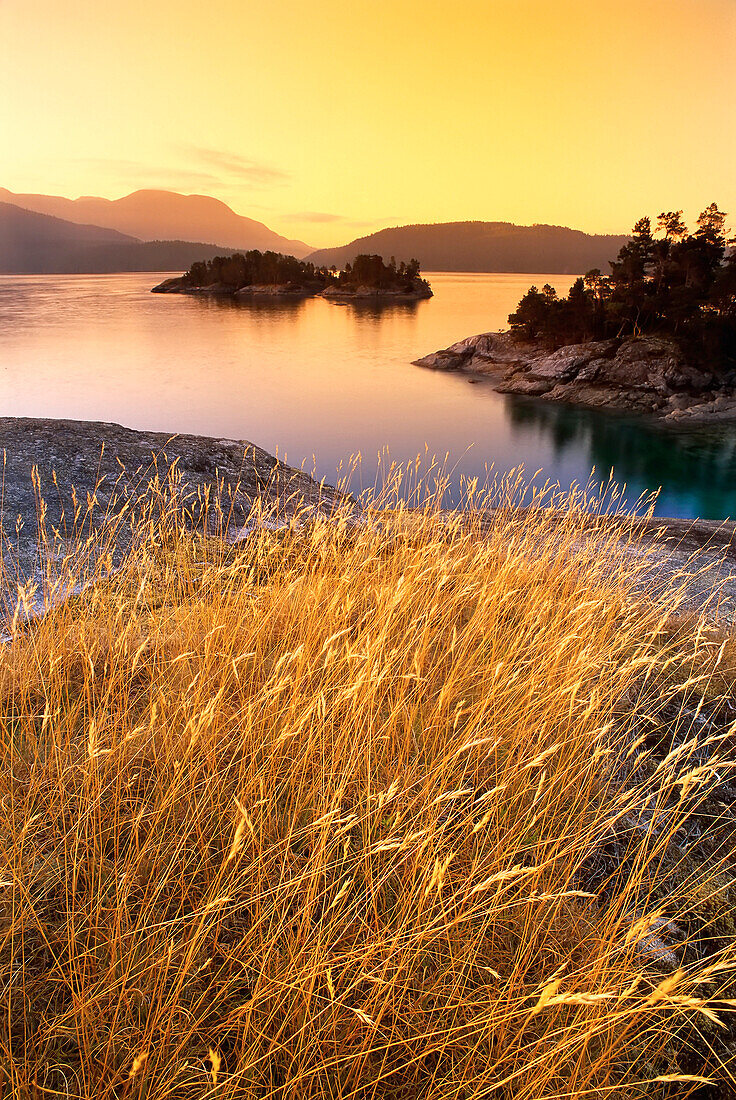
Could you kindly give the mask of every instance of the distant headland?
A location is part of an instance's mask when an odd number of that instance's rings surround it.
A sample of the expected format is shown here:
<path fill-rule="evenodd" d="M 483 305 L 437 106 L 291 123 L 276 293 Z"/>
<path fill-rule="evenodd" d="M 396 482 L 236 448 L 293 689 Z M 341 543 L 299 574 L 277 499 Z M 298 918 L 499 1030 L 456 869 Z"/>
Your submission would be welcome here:
<path fill-rule="evenodd" d="M 393 256 L 387 265 L 379 255 L 359 255 L 341 271 L 276 253 L 252 250 L 228 256 L 218 256 L 208 261 L 194 263 L 183 276 L 169 278 L 152 288 L 153 293 L 199 295 L 232 298 L 294 298 L 320 296 L 337 301 L 361 300 L 390 302 L 419 300 L 432 297 L 431 286 L 421 277 L 419 262 L 414 259 L 397 263 Z"/>
<path fill-rule="evenodd" d="M 724 214 L 714 202 L 698 217 L 696 230 L 690 234 L 679 211 L 661 213 L 654 234 L 648 216 L 637 221 L 631 238 L 610 263 L 610 276 L 595 268 L 575 281 L 567 297 L 559 298 L 552 286 L 531 287 L 509 318 L 510 331 L 476 335 L 414 362 L 432 369 L 464 371 L 487 376 L 498 391 L 586 405 L 649 413 L 671 422 L 694 423 L 736 419 L 736 250 L 728 253 Z"/>

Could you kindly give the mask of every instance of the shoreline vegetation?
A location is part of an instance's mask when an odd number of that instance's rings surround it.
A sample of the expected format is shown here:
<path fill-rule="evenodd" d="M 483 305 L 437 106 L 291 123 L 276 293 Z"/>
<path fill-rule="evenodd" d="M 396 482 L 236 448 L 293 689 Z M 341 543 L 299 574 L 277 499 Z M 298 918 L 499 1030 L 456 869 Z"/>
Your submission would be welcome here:
<path fill-rule="evenodd" d="M 567 296 L 559 299 L 552 286 L 531 287 L 509 318 L 510 331 L 480 334 L 414 361 L 431 369 L 464 371 L 488 378 L 498 391 L 584 405 L 650 413 L 669 422 L 693 424 L 736 419 L 736 248 L 727 253 L 726 215 L 713 203 L 699 216 L 695 232 L 689 233 L 679 211 L 660 214 L 655 237 L 649 217 L 640 219 L 635 225 L 632 239 L 622 247 L 607 276 L 594 269 L 576 280 Z"/>
<path fill-rule="evenodd" d="M 310 508 L 327 517 L 343 507 L 352 508 L 353 522 L 360 522 L 366 508 L 375 508 L 383 492 L 380 482 L 355 496 L 352 463 L 336 488 L 288 465 L 251 442 L 194 435 L 141 431 L 106 422 L 3 417 L 0 423 L 5 452 L 2 509 L 4 537 L 1 555 L 12 598 L 18 583 L 37 585 L 41 603 L 48 588 L 47 563 L 65 557 L 64 545 L 78 541 L 83 530 L 89 543 L 109 543 L 113 529 L 120 552 L 128 516 L 175 475 L 178 499 L 198 516 L 207 508 L 226 517 L 222 537 L 233 541 L 247 528 L 249 517 L 257 506 L 266 524 L 288 526 L 296 512 Z M 736 576 L 731 577 L 731 567 L 736 558 L 736 522 L 644 516 L 637 506 L 628 517 L 620 515 L 615 506 L 590 518 L 590 532 L 606 529 L 651 558 L 651 581 L 686 573 L 695 555 L 711 576 L 711 584 L 693 585 L 684 593 L 689 610 L 701 613 L 713 592 L 719 592 L 719 614 L 736 619 Z M 406 468 L 404 494 L 410 508 L 420 508 L 428 479 Z M 503 506 L 486 498 L 482 515 L 472 521 L 488 531 L 502 514 Z M 520 515 L 528 505 L 517 503 Z M 45 502 L 39 515 L 39 499 Z"/>
<path fill-rule="evenodd" d="M 196 263 L 182 276 L 167 279 L 151 289 L 155 293 L 175 293 L 235 298 L 298 298 L 319 296 L 338 301 L 360 300 L 411 301 L 432 297 L 432 291 L 428 282 L 420 276 L 419 262 L 415 260 L 396 262 L 393 256 L 387 265 L 378 255 L 360 255 L 340 271 L 275 253 L 252 250 L 247 252 Z"/>
<path fill-rule="evenodd" d="M 713 1100 L 734 1095 L 736 761 L 732 751 L 736 666 L 733 626 L 721 615 L 708 545 L 732 557 L 734 525 L 689 525 L 688 564 L 662 576 L 653 519 L 600 514 L 618 501 L 612 485 L 591 496 L 540 491 L 526 508 L 524 478 L 515 475 L 482 489 L 469 481 L 460 513 L 442 510 L 443 471 L 398 471 L 372 502 L 317 485 L 247 443 L 162 439 L 118 510 L 104 488 L 75 494 L 65 523 L 52 510 L 68 490 L 47 469 L 73 466 L 74 425 L 24 421 L 2 425 L 27 436 L 26 458 L 48 448 L 46 472 L 31 477 L 39 543 L 51 592 L 72 593 L 39 618 L 8 613 L 0 659 L 0 975 L 5 1026 L 0 1037 L 0 1080 L 13 1094 L 195 1100 L 283 1095 L 415 1100 L 496 1094 L 516 1100 L 558 1100 L 560 1095 Z M 157 440 L 113 425 L 86 425 L 77 438 L 105 440 L 104 461 L 139 459 Z M 694 611 L 687 596 L 695 574 L 711 597 Z M 16 531 L 11 524 L 1 558 L 7 583 Z M 242 507 L 243 538 L 227 537 Z M 244 491 L 225 483 L 232 465 Z"/>

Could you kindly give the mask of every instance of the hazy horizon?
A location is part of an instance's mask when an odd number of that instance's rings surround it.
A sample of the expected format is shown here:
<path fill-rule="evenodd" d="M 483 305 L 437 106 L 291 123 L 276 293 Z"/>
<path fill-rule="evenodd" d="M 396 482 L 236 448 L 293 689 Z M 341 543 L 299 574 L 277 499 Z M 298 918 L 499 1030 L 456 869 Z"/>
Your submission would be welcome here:
<path fill-rule="evenodd" d="M 0 32 L 7 47 L 0 88 L 7 109 L 0 118 L 4 186 L 16 193 L 115 199 L 144 188 L 214 197 L 287 238 L 331 248 L 388 226 L 472 220 L 567 226 L 591 233 L 625 233 L 641 214 L 682 208 L 689 223 L 714 198 L 725 210 L 736 210 L 736 146 L 727 140 L 736 103 L 732 73 L 736 28 L 736 5 L 730 0 L 623 0 L 612 9 L 573 0 L 551 6 L 540 0 L 467 0 L 452 6 L 430 0 L 419 14 L 405 3 L 377 9 L 363 0 L 339 10 L 325 0 L 297 9 L 291 0 L 273 0 L 262 6 L 224 0 L 215 16 L 193 0 L 161 0 L 155 8 L 136 0 L 118 8 L 71 0 L 61 8 L 48 0 L 29 5 L 7 0 L 0 7 Z"/>
<path fill-rule="evenodd" d="M 563 225 L 534 219 L 526 223 L 515 223 L 508 220 L 490 217 L 484 218 L 449 218 L 444 221 L 432 220 L 426 221 L 388 222 L 363 232 L 357 232 L 349 237 L 342 236 L 325 245 L 313 245 L 311 241 L 302 241 L 315 251 L 339 248 L 355 240 L 370 236 L 383 230 L 438 225 L 495 224 L 533 228 L 538 227 L 562 228 L 597 236 L 624 235 L 630 233 L 630 227 L 622 227 L 612 233 L 604 230 L 585 230 L 576 225 Z M 9 195 L 14 200 L 20 199 L 59 200 L 64 203 L 82 204 L 91 201 L 103 200 L 112 204 L 147 193 L 152 196 L 169 195 L 190 199 L 212 199 L 223 204 L 238 217 L 251 218 L 251 213 L 202 192 L 173 191 L 165 188 L 138 188 L 120 195 L 106 196 L 88 194 L 62 195 L 40 192 L 17 192 L 5 187 L 0 180 L 0 203 L 11 201 L 4 196 Z M 91 213 L 87 220 L 79 220 L 78 224 L 95 225 L 94 217 Z M 68 220 L 68 214 L 49 211 L 50 216 Z M 23 209 L 34 209 L 31 207 L 24 207 L 22 202 L 12 203 Z M 219 244 L 224 242 L 213 240 L 205 243 Z M 139 240 L 151 239 L 144 236 Z M 38 210 L 44 214 L 48 211 Z"/>

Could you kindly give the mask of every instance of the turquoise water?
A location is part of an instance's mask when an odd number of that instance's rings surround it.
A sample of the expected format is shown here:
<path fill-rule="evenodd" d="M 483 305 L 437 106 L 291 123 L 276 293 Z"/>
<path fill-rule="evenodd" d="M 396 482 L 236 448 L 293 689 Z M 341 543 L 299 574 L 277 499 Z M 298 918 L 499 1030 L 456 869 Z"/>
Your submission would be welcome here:
<path fill-rule="evenodd" d="M 463 476 L 483 476 L 490 465 L 500 472 L 522 464 L 531 473 L 540 468 L 563 487 L 588 481 L 592 468 L 603 481 L 610 473 L 627 486 L 627 500 L 659 488 L 658 514 L 719 519 L 736 515 L 736 430 L 698 431 L 661 427 L 646 419 L 578 409 L 494 393 L 487 383 L 470 384 L 466 377 L 425 371 L 411 365 L 411 360 L 475 333 L 501 328 L 527 286 L 549 282 L 566 292 L 570 276 L 432 274 L 433 300 L 380 309 L 316 300 L 289 303 L 227 303 L 148 293 L 164 273 L 99 276 L 0 276 L 0 415 L 56 417 L 113 421 L 137 428 L 248 439 L 334 482 L 339 465 L 360 451 L 363 483 L 373 483 L 379 453 L 387 447 L 393 460 L 405 462 L 426 451 L 449 457 L 456 491 Z"/>

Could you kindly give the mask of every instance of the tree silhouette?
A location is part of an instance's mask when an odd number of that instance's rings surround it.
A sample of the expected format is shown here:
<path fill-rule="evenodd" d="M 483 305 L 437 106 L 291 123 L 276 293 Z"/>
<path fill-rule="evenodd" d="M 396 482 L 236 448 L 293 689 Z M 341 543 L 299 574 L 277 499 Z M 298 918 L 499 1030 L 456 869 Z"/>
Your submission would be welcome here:
<path fill-rule="evenodd" d="M 331 285 L 347 286 L 364 285 L 380 289 L 415 290 L 420 276 L 419 260 L 402 261 L 397 269 L 394 256 L 387 266 L 380 255 L 360 254 L 339 273 L 335 267 L 317 267 L 312 263 L 270 251 L 250 250 L 244 253 L 235 253 L 229 256 L 217 256 L 208 261 L 194 262 L 184 277 L 187 285 L 198 288 L 220 286 L 229 291 L 256 285 L 280 285 L 297 284 L 324 289 Z"/>
<path fill-rule="evenodd" d="M 655 237 L 648 216 L 636 222 L 631 239 L 621 248 L 608 277 L 595 268 L 574 282 L 567 297 L 558 300 L 551 287 L 531 287 L 509 318 L 511 330 L 529 339 L 543 339 L 553 347 L 589 339 L 660 333 L 674 337 L 690 355 L 723 373 L 736 369 L 736 250 L 728 253 L 726 233 L 726 214 L 713 202 L 699 215 L 695 232 L 689 234 L 680 211 L 663 212 L 658 216 Z"/>

